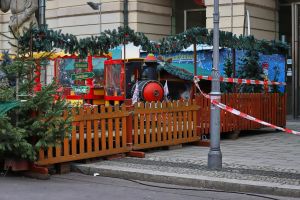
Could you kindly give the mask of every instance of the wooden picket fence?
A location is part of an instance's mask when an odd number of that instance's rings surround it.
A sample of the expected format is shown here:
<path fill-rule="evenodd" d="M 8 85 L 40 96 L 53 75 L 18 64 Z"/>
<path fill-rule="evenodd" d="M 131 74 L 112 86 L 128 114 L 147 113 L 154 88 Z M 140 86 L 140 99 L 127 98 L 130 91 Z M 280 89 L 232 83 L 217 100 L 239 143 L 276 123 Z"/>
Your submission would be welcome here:
<path fill-rule="evenodd" d="M 134 106 L 125 105 L 112 107 L 88 108 L 73 109 L 71 114 L 73 119 L 72 124 L 72 133 L 55 147 L 40 150 L 39 158 L 36 164 L 41 165 L 48 165 L 111 155 L 150 148 L 175 145 L 199 141 L 204 134 L 209 134 L 210 110 L 210 101 L 202 96 L 198 96 L 192 101 L 186 101 L 139 103 Z M 284 95 L 269 93 L 271 94 L 224 94 L 221 99 L 222 103 L 258 118 L 276 125 L 284 127 L 286 122 L 286 95 Z M 236 131 L 262 128 L 261 125 L 239 117 L 225 111 L 221 111 L 221 133 Z"/>
<path fill-rule="evenodd" d="M 134 109 L 133 130 L 133 148 L 134 150 L 174 145 L 192 142 L 199 141 L 199 136 L 197 133 L 197 111 L 199 110 L 199 106 L 196 105 L 196 101 L 175 101 L 171 102 L 163 102 L 142 103 L 136 104 Z"/>
<path fill-rule="evenodd" d="M 267 94 L 259 93 L 251 93 L 247 94 L 241 93 L 236 93 L 232 94 L 223 94 L 221 98 L 222 103 L 245 113 L 262 120 L 285 128 L 286 122 L 286 95 L 282 95 L 277 93 L 265 93 Z M 256 129 L 264 127 L 259 124 L 240 117 L 232 114 L 226 111 L 222 110 L 221 113 L 221 126 L 220 128 L 222 133 L 228 133 L 234 131 L 238 131 Z M 198 114 L 198 127 L 201 134 L 209 134 L 210 114 L 210 100 L 202 96 L 197 96 L 196 101 L 200 108 Z"/>
<path fill-rule="evenodd" d="M 128 152 L 129 150 L 126 145 L 126 119 L 129 115 L 125 107 L 106 107 L 102 106 L 99 113 L 98 109 L 88 108 L 72 109 L 72 132 L 70 136 L 66 138 L 56 147 L 51 147 L 46 150 L 40 150 L 39 156 L 38 165 L 46 165 L 66 162 L 91 158 Z"/>

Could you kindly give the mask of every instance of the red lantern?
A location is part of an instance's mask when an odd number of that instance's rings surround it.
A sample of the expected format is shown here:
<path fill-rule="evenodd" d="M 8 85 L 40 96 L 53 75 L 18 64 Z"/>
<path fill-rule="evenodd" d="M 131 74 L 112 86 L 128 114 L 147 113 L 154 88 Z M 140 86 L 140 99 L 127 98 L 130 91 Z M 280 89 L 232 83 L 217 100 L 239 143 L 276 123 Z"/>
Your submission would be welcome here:
<path fill-rule="evenodd" d="M 200 6 L 205 6 L 205 4 L 204 0 L 194 0 L 195 3 Z"/>

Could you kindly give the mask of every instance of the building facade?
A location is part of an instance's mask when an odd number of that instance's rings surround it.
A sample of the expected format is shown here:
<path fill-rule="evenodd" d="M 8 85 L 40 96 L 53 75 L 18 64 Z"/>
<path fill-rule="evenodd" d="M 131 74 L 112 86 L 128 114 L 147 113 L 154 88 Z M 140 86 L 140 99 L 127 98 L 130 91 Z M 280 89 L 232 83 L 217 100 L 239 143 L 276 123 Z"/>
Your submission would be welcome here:
<path fill-rule="evenodd" d="M 103 30 L 116 28 L 124 25 L 128 16 L 128 25 L 136 31 L 143 32 L 152 40 L 157 40 L 165 36 L 181 32 L 188 28 L 195 26 L 200 26 L 209 28 L 213 28 L 213 4 L 214 0 L 114 0 L 100 0 L 101 4 L 100 9 L 93 10 L 84 0 L 47 0 L 46 21 L 50 28 L 55 29 L 60 29 L 65 33 L 71 33 L 80 37 L 84 37 L 92 35 L 97 35 Z M 300 114 L 300 93 L 299 68 L 300 64 L 299 57 L 299 4 L 300 0 L 219 0 L 220 4 L 220 26 L 221 30 L 232 32 L 238 35 L 254 35 L 257 39 L 278 40 L 282 38 L 291 45 L 291 50 L 288 56 L 290 58 L 291 64 L 286 67 L 292 71 L 292 76 L 287 76 L 287 85 L 288 101 L 293 103 L 288 103 L 288 113 L 295 117 Z M 8 28 L 9 14 L 0 13 L 0 33 L 8 34 Z M 0 50 L 9 49 L 8 39 L 0 35 Z M 95 4 L 100 1 L 94 0 Z"/>

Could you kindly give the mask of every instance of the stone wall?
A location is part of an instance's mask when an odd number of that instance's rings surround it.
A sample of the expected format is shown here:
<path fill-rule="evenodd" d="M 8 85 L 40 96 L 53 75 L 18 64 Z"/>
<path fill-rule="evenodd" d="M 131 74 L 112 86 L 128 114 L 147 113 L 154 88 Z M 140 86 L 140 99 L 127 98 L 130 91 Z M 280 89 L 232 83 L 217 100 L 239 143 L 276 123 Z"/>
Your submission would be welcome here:
<path fill-rule="evenodd" d="M 84 37 L 92 35 L 98 35 L 100 31 L 100 25 L 99 12 L 98 10 L 94 10 L 88 6 L 84 0 L 74 0 L 70 1 L 66 0 L 47 0 L 46 20 L 50 28 L 56 29 L 62 29 L 62 32 L 67 33 L 71 33 L 80 37 Z M 151 4 L 146 0 L 129 0 L 129 26 L 135 30 L 146 33 L 149 38 L 155 40 L 171 34 L 172 0 L 151 0 Z M 123 15 L 123 0 L 102 0 L 102 12 L 101 16 L 102 20 L 101 26 L 102 30 L 113 29 L 123 25 L 124 18 Z M 9 14 L 0 13 L 0 31 L 8 34 L 8 28 Z M 0 36 L 0 49 L 8 49 L 9 47 L 7 39 Z"/>
<path fill-rule="evenodd" d="M 278 10 L 276 6 L 276 0 L 220 0 L 220 29 L 227 31 L 231 31 L 238 35 L 242 34 L 247 27 L 244 25 L 245 11 L 248 8 L 251 18 L 251 32 L 257 39 L 278 39 Z M 86 1 L 80 0 L 47 0 L 46 20 L 50 28 L 57 29 L 61 29 L 65 33 L 71 33 L 80 37 L 84 37 L 92 35 L 98 35 L 100 31 L 99 11 L 94 10 L 87 5 Z M 163 37 L 171 34 L 172 30 L 172 0 L 129 0 L 129 23 L 130 27 L 137 31 L 144 32 L 151 40 L 157 40 Z M 101 26 L 102 30 L 116 28 L 123 25 L 123 0 L 102 0 L 102 21 Z M 207 28 L 213 28 L 213 0 L 206 0 L 206 22 Z M 9 14 L 0 13 L 0 32 L 8 34 L 8 28 Z M 0 35 L 0 50 L 9 48 L 8 39 Z M 181 21 L 177 19 L 178 23 Z"/>
<path fill-rule="evenodd" d="M 278 9 L 276 6 L 276 0 L 220 0 L 220 28 L 225 31 L 231 31 L 238 35 L 242 34 L 247 27 L 247 22 L 244 26 L 245 14 L 245 10 L 249 10 L 251 23 L 251 34 L 255 36 L 256 38 L 261 39 L 273 40 L 278 38 L 279 25 L 278 24 Z M 213 0 L 206 0 L 207 10 L 206 14 L 207 18 L 207 28 L 213 28 Z"/>

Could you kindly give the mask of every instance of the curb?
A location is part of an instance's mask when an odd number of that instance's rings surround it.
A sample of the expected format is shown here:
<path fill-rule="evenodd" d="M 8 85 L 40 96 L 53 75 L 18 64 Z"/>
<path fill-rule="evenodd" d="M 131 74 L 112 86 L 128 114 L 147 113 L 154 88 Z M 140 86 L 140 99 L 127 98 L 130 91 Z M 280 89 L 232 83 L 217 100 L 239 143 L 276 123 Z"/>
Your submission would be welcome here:
<path fill-rule="evenodd" d="M 253 181 L 245 180 L 229 179 L 213 177 L 170 173 L 147 170 L 132 169 L 112 166 L 89 165 L 75 164 L 74 163 L 73 167 L 78 170 L 82 173 L 89 175 L 93 175 L 95 173 L 99 173 L 100 176 L 116 178 L 137 180 L 151 182 L 161 183 L 193 187 L 213 189 L 234 192 L 238 192 L 255 193 L 273 195 L 277 196 L 296 197 L 300 197 L 300 186 L 288 185 L 282 185 L 275 183 Z"/>

